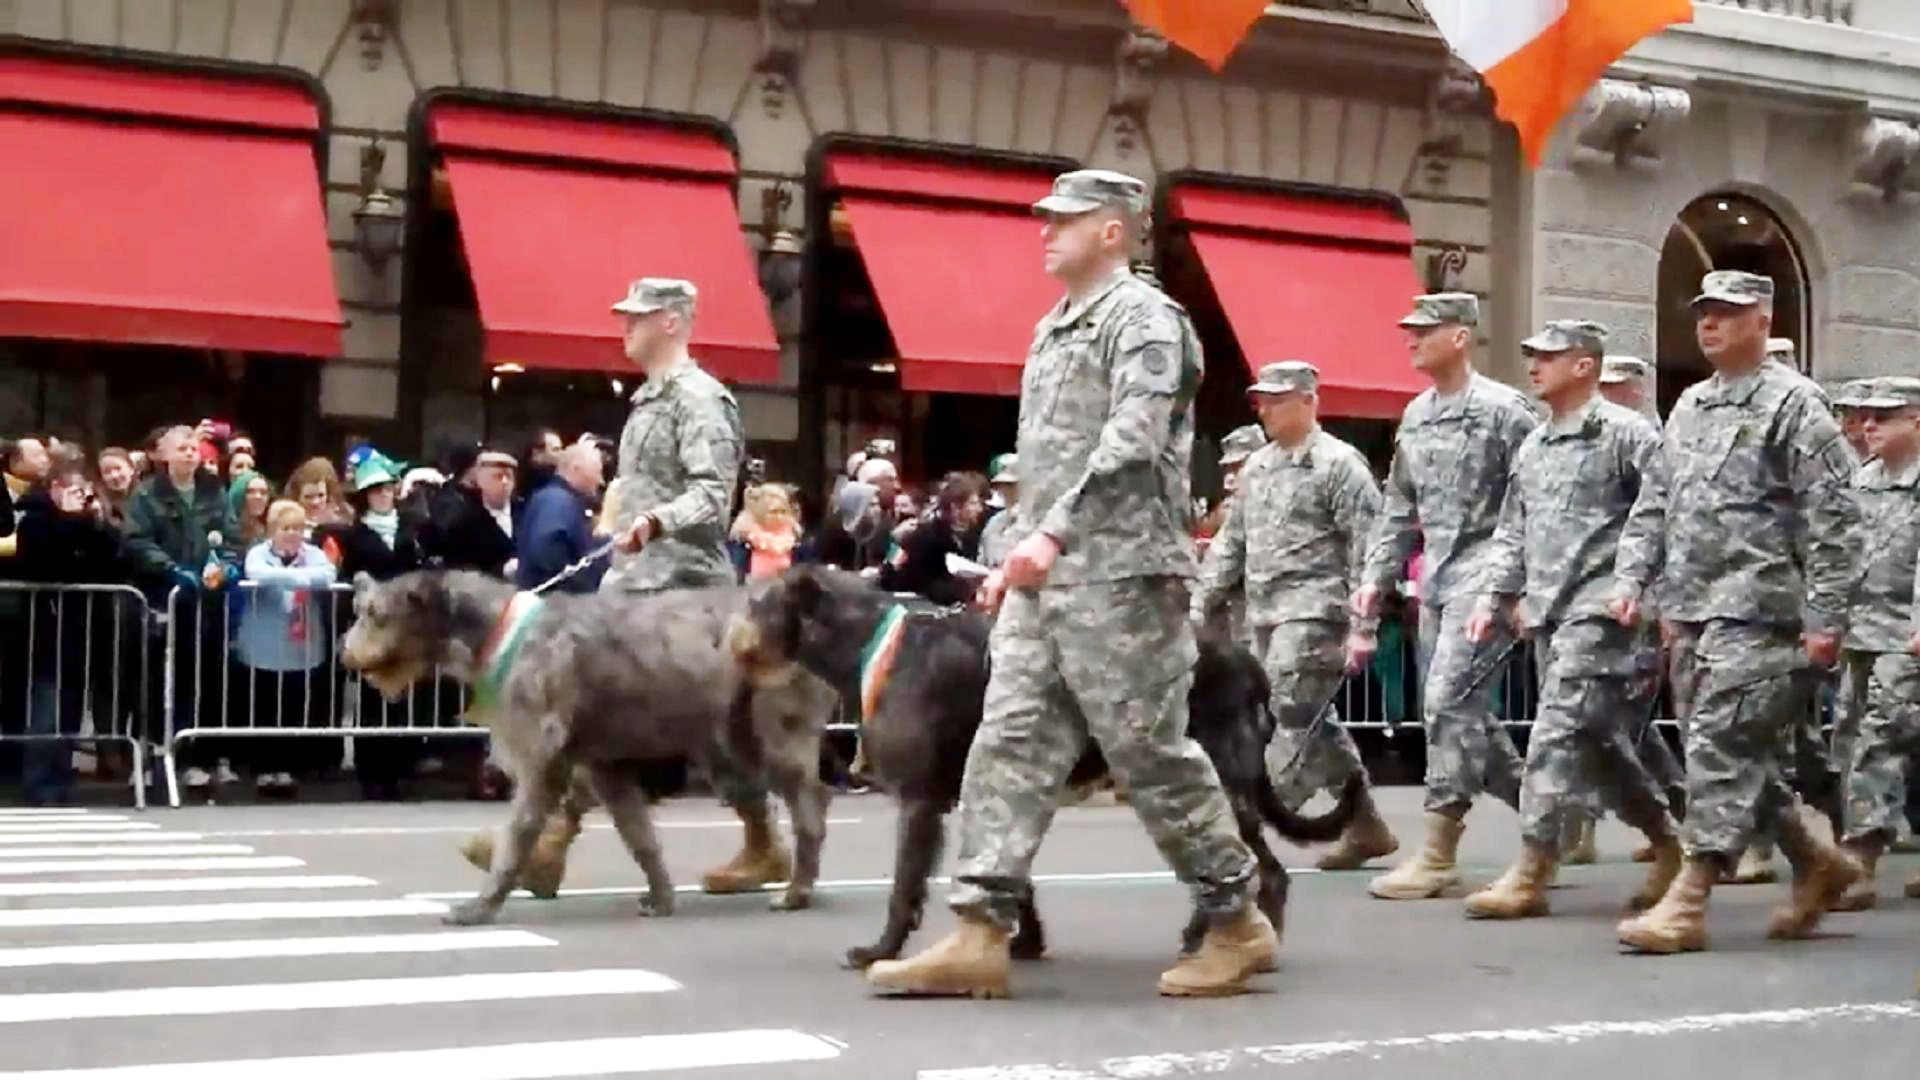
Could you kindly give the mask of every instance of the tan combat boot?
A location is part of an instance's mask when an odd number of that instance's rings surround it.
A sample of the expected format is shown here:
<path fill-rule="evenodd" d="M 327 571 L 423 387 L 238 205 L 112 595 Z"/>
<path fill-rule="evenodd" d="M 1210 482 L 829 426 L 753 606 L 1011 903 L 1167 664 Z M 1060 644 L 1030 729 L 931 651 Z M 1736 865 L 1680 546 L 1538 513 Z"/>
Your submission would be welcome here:
<path fill-rule="evenodd" d="M 1181 958 L 1174 967 L 1162 973 L 1158 983 L 1158 992 L 1165 996 L 1188 997 L 1218 997 L 1245 993 L 1247 977 L 1260 972 L 1276 970 L 1278 965 L 1279 938 L 1270 921 L 1251 903 L 1233 918 L 1210 927 L 1196 952 Z"/>
<path fill-rule="evenodd" d="M 1675 833 L 1671 830 L 1662 836 L 1649 836 L 1647 847 L 1652 865 L 1642 886 L 1628 901 L 1629 910 L 1635 912 L 1643 911 L 1657 904 L 1668 891 L 1680 873 L 1684 863 L 1684 851 Z"/>
<path fill-rule="evenodd" d="M 1659 901 L 1643 914 L 1623 921 L 1617 927 L 1618 941 L 1636 951 L 1654 954 L 1670 954 L 1707 949 L 1707 937 L 1705 919 L 1708 899 L 1719 874 L 1719 863 L 1710 859 L 1691 859 L 1686 861 L 1673 883 Z"/>
<path fill-rule="evenodd" d="M 908 960 L 878 960 L 867 968 L 866 977 L 872 987 L 911 994 L 987 998 L 1006 998 L 1011 968 L 1010 932 L 988 921 L 963 916 L 954 932 Z"/>
<path fill-rule="evenodd" d="M 565 874 L 570 847 L 581 832 L 583 814 L 568 801 L 551 815 L 531 850 L 519 874 L 520 883 L 534 896 L 544 899 L 552 899 L 556 897 Z"/>
<path fill-rule="evenodd" d="M 1875 878 L 1885 844 L 1884 837 L 1875 836 L 1844 844 L 1842 848 L 1858 862 L 1862 876 L 1836 900 L 1829 910 L 1839 912 L 1851 912 L 1868 910 L 1877 906 L 1878 896 Z"/>
<path fill-rule="evenodd" d="M 1541 917 L 1549 914 L 1548 890 L 1558 862 L 1554 851 L 1543 844 L 1524 842 L 1517 862 L 1491 884 L 1466 898 L 1465 907 L 1468 918 L 1515 919 Z"/>
<path fill-rule="evenodd" d="M 1651 863 L 1655 861 L 1657 856 L 1656 846 L 1649 844 L 1643 844 L 1635 849 L 1630 856 L 1632 862 L 1639 863 Z"/>
<path fill-rule="evenodd" d="M 1384 857 L 1398 850 L 1399 843 L 1380 814 L 1369 789 L 1362 789 L 1356 807 L 1355 818 L 1343 833 L 1338 843 L 1317 861 L 1316 865 L 1319 870 L 1358 870 L 1370 859 Z"/>
<path fill-rule="evenodd" d="M 491 831 L 481 830 L 471 835 L 459 850 L 462 857 L 472 865 L 483 871 L 490 870 L 494 848 L 494 836 Z"/>
<path fill-rule="evenodd" d="M 1778 880 L 1777 871 L 1773 863 L 1774 846 L 1771 842 L 1757 841 L 1749 846 L 1743 853 L 1736 868 L 1723 879 L 1723 883 L 1747 885 L 1772 883 Z"/>
<path fill-rule="evenodd" d="M 1824 915 L 1862 875 L 1862 866 L 1849 854 L 1811 830 L 1809 817 L 1815 812 L 1805 807 L 1797 808 L 1782 818 L 1779 834 L 1781 848 L 1787 855 L 1794 871 L 1789 905 L 1775 910 L 1769 924 L 1769 938 L 1794 939 L 1810 936 Z"/>
<path fill-rule="evenodd" d="M 764 806 L 752 811 L 739 811 L 744 827 L 743 848 L 728 862 L 705 873 L 702 878 L 702 889 L 709 894 L 728 894 L 758 891 L 767 885 L 788 881 L 793 873 L 791 855 L 775 834 L 769 809 Z"/>
<path fill-rule="evenodd" d="M 1459 880 L 1455 861 L 1459 842 L 1464 830 L 1464 821 L 1444 813 L 1429 812 L 1425 815 L 1426 835 L 1421 850 L 1388 873 L 1369 882 L 1369 892 L 1376 898 L 1395 900 L 1429 899 L 1438 897 L 1447 890 L 1458 886 Z"/>
<path fill-rule="evenodd" d="M 1596 819 L 1582 812 L 1576 816 L 1565 831 L 1561 842 L 1564 855 L 1561 861 L 1566 865 L 1573 866 L 1591 865 L 1597 862 Z"/>

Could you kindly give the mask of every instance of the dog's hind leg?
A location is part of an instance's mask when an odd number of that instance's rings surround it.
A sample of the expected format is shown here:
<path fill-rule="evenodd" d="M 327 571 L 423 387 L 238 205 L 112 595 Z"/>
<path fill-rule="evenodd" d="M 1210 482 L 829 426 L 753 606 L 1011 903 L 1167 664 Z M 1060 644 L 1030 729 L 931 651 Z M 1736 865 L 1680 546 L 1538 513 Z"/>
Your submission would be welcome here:
<path fill-rule="evenodd" d="M 454 907 L 442 920 L 454 925 L 479 925 L 493 920 L 516 882 L 539 835 L 559 801 L 568 779 L 568 768 L 564 762 L 553 761 L 544 770 L 531 770 L 517 779 L 504 843 L 495 845 L 486 881 L 479 895 Z"/>
<path fill-rule="evenodd" d="M 674 892 L 645 794 L 629 773 L 616 764 L 596 764 L 589 767 L 588 774 L 593 792 L 608 812 L 621 838 L 646 877 L 647 891 L 639 905 L 640 915 L 667 917 L 673 913 Z"/>
<path fill-rule="evenodd" d="M 1232 804 L 1241 837 L 1255 857 L 1259 875 L 1257 903 L 1272 925 L 1277 937 L 1284 937 L 1284 916 L 1290 885 L 1289 875 L 1284 865 L 1270 848 L 1264 834 L 1262 817 L 1258 809 L 1243 799 L 1232 799 Z"/>
<path fill-rule="evenodd" d="M 799 910 L 810 906 L 819 872 L 831 789 L 821 782 L 811 767 L 795 767 L 789 761 L 770 762 L 771 779 L 788 807 L 794 836 L 794 856 L 792 872 L 785 891 L 772 900 L 774 910 Z"/>
<path fill-rule="evenodd" d="M 1033 884 L 1029 879 L 1022 889 L 1018 900 L 1017 929 L 1010 942 L 1009 949 L 1012 958 L 1018 960 L 1038 960 L 1043 958 L 1046 950 L 1044 927 L 1037 909 Z"/>
<path fill-rule="evenodd" d="M 919 924 L 928 894 L 928 881 L 941 856 L 944 840 L 945 809 L 937 802 L 929 799 L 902 800 L 896 827 L 895 865 L 886 921 L 881 935 L 873 944 L 850 949 L 846 955 L 847 966 L 861 970 L 878 960 L 891 960 L 899 956 L 909 935 Z"/>

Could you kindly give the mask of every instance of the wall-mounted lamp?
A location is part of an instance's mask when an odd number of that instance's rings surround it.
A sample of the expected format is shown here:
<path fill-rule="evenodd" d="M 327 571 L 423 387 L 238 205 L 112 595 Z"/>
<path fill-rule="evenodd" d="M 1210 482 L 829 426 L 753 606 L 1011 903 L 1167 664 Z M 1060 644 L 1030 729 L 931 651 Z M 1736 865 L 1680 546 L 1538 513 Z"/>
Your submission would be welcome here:
<path fill-rule="evenodd" d="M 798 291 L 801 279 L 803 246 L 798 235 L 784 226 L 784 215 L 794 199 L 789 180 L 779 180 L 762 191 L 762 227 L 768 241 L 760 257 L 759 280 L 770 301 L 777 307 L 789 299 Z"/>
<path fill-rule="evenodd" d="M 395 199 L 384 190 L 379 180 L 386 154 L 385 146 L 376 140 L 370 140 L 361 150 L 361 178 L 362 202 L 353 212 L 356 242 L 363 257 L 376 273 L 383 273 L 387 262 L 401 250 L 406 214 Z"/>

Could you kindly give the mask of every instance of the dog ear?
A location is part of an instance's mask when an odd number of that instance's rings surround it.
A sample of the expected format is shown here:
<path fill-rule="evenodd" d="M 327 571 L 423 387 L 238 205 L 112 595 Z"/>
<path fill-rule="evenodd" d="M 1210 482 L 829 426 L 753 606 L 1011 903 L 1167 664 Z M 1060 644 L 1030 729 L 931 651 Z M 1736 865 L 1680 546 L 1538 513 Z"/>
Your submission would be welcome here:
<path fill-rule="evenodd" d="M 810 565 L 799 568 L 789 583 L 795 610 L 804 614 L 812 614 L 819 608 L 827 590 L 817 570 Z"/>

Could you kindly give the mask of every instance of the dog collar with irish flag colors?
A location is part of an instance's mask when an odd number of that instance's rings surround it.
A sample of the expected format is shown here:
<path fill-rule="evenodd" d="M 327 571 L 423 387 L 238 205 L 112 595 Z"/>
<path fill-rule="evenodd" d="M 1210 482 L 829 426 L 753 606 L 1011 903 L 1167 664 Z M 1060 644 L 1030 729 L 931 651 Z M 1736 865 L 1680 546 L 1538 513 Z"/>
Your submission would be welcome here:
<path fill-rule="evenodd" d="M 545 600 L 532 592 L 517 592 L 502 612 L 482 649 L 479 659 L 479 675 L 475 684 L 475 705 L 481 709 L 489 708 L 497 702 L 499 691 L 526 637 L 527 631 L 544 606 Z"/>
<path fill-rule="evenodd" d="M 907 619 L 906 609 L 902 605 L 894 604 L 888 607 L 863 649 L 860 664 L 860 699 L 862 724 L 869 722 L 876 711 L 879 698 L 887 682 L 902 642 Z"/>

